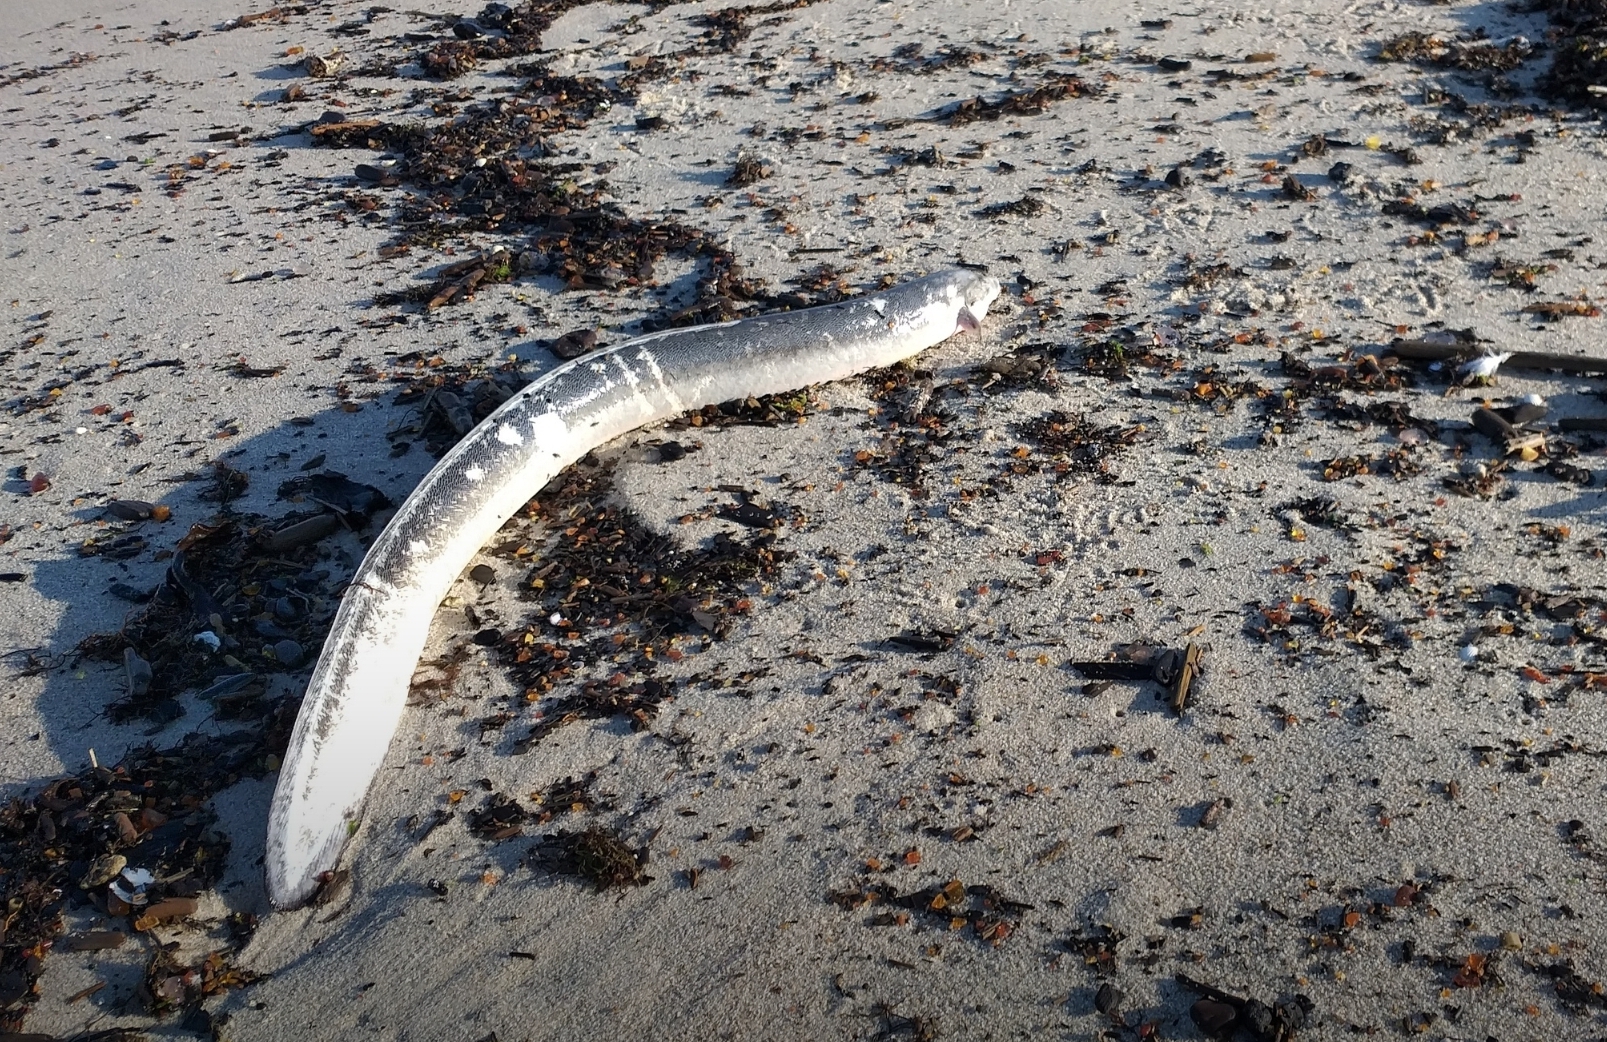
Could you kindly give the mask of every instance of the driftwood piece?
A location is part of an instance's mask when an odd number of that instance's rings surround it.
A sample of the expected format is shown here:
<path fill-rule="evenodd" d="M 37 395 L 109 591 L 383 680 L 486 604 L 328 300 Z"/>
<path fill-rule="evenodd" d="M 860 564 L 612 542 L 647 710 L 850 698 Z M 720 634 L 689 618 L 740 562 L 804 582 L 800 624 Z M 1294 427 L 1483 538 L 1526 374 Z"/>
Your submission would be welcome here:
<path fill-rule="evenodd" d="M 1170 690 L 1170 705 L 1174 712 L 1181 714 L 1185 711 L 1193 682 L 1198 676 L 1200 671 L 1202 652 L 1197 644 L 1190 642 L 1186 648 L 1181 666 Z"/>
<path fill-rule="evenodd" d="M 1567 355 L 1554 353 L 1521 351 L 1512 353 L 1502 364 L 1505 368 L 1557 370 L 1591 374 L 1607 374 L 1607 358 Z M 1388 348 L 1388 353 L 1404 359 L 1431 361 L 1467 361 L 1485 352 L 1467 345 L 1443 344 L 1417 340 L 1394 340 Z"/>
<path fill-rule="evenodd" d="M 1480 408 L 1472 414 L 1472 423 L 1475 428 L 1502 446 L 1504 455 L 1521 455 L 1526 459 L 1532 459 L 1545 450 L 1546 443 L 1544 434 L 1517 428 L 1490 408 Z"/>

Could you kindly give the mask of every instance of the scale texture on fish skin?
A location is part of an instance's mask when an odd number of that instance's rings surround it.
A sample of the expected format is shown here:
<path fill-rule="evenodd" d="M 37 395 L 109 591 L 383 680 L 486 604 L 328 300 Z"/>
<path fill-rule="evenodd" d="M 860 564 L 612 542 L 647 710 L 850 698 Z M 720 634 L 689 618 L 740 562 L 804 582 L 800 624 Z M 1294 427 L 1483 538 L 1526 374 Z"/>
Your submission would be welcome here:
<path fill-rule="evenodd" d="M 297 907 L 313 895 L 325 873 L 334 867 L 402 715 L 410 681 L 437 606 L 470 559 L 519 508 L 565 467 L 599 445 L 634 429 L 706 405 L 828 382 L 909 357 L 965 329 L 975 330 L 1001 289 L 995 279 L 977 272 L 956 268 L 842 303 L 642 336 L 567 363 L 529 385 L 468 434 L 425 477 L 369 550 L 348 587 L 307 690 L 281 771 L 270 814 L 266 862 L 268 893 L 277 908 Z"/>

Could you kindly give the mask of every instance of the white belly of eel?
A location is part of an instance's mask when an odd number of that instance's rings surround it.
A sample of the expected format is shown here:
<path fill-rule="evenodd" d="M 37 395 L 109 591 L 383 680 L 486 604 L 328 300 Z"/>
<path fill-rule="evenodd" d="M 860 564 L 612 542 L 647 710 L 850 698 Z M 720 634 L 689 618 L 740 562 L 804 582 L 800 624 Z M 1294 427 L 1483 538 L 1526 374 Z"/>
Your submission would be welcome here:
<path fill-rule="evenodd" d="M 402 716 L 409 685 L 437 606 L 472 557 L 506 521 L 562 469 L 598 446 L 631 430 L 705 405 L 827 382 L 907 358 L 964 329 L 975 330 L 1000 290 L 996 280 L 977 272 L 957 268 L 837 304 L 643 336 L 561 366 L 527 386 L 467 435 L 428 473 L 368 551 L 347 589 L 306 692 L 273 797 L 265 850 L 269 898 L 281 909 L 303 904 L 337 862 Z"/>

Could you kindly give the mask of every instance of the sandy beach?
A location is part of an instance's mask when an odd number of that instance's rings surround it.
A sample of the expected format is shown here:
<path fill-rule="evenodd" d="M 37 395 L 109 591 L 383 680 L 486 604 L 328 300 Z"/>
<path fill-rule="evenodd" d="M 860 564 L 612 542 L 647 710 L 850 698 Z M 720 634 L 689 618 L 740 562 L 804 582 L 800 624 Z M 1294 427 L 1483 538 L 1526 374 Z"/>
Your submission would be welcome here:
<path fill-rule="evenodd" d="M 0 250 L 3 491 L 0 881 L 0 1038 L 493 1039 L 1598 1038 L 1607 1033 L 1607 342 L 1607 167 L 1592 47 L 1607 46 L 1607 10 L 1590 4 L 1028 2 L 541 3 L 485 7 L 65 1 L 0 10 Z M 268 806 L 295 712 L 343 586 L 393 509 L 461 433 L 566 353 L 652 330 L 835 301 L 957 264 L 983 267 L 1006 287 L 981 330 L 864 377 L 702 411 L 607 443 L 531 498 L 441 604 L 405 717 L 336 875 L 311 908 L 272 910 L 261 877 Z"/>

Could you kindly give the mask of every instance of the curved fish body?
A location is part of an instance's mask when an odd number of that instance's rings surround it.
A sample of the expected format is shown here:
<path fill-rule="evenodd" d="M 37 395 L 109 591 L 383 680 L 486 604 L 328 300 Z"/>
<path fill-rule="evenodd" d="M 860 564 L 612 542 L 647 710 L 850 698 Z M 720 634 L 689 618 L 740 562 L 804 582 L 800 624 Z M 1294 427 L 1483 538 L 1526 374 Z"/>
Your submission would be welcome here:
<path fill-rule="evenodd" d="M 304 904 L 334 867 L 401 718 L 411 680 L 437 606 L 474 555 L 506 521 L 561 470 L 601 444 L 636 428 L 714 403 L 801 388 L 896 362 L 945 340 L 960 329 L 976 330 L 1000 289 L 996 279 L 958 268 L 836 304 L 645 335 L 564 364 L 528 385 L 461 440 L 424 478 L 370 548 L 347 588 L 305 695 L 273 797 L 265 850 L 269 898 L 280 909 Z"/>

